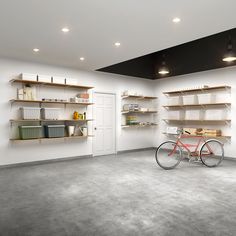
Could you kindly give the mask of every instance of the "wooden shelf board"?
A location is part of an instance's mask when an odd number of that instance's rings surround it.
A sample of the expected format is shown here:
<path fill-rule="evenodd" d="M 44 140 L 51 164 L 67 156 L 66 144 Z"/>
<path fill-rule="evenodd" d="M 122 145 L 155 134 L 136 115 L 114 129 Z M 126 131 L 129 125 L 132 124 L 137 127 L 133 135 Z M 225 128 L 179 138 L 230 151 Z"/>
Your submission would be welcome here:
<path fill-rule="evenodd" d="M 89 137 L 93 137 L 93 135 L 89 135 L 87 136 L 74 136 L 68 137 L 52 138 L 44 138 L 28 139 L 24 140 L 20 139 L 10 139 L 10 141 L 17 142 L 23 142 L 32 141 L 36 141 L 51 140 L 61 140 L 65 139 L 63 140 L 76 139 L 87 139 Z"/>
<path fill-rule="evenodd" d="M 205 107 L 209 107 L 224 106 L 231 106 L 231 103 L 208 103 L 206 104 L 197 104 L 181 105 L 166 105 L 162 107 L 167 108 L 171 108 L 169 109 L 173 108 L 175 109 L 182 108 L 192 108 Z"/>
<path fill-rule="evenodd" d="M 171 91 L 167 92 L 163 92 L 163 94 L 168 95 L 175 95 L 191 93 L 198 92 L 205 92 L 217 90 L 231 89 L 231 87 L 229 86 L 224 85 L 222 86 L 209 87 L 196 89 L 183 90 Z"/>
<path fill-rule="evenodd" d="M 136 113 L 141 114 L 154 114 L 158 112 L 156 111 L 121 111 L 122 114 Z"/>
<path fill-rule="evenodd" d="M 205 123 L 210 122 L 214 122 L 212 123 L 217 122 L 231 122 L 231 120 L 185 120 L 171 119 L 163 119 L 164 121 L 171 122 L 184 122 L 182 123 L 187 122 L 207 122 Z"/>
<path fill-rule="evenodd" d="M 11 99 L 10 102 L 13 103 L 32 103 L 47 104 L 57 104 L 72 105 L 80 105 L 83 106 L 81 105 L 85 106 L 92 105 L 95 103 L 80 103 L 64 102 L 49 101 L 35 100 L 23 100 L 15 99 Z"/>
<path fill-rule="evenodd" d="M 95 87 L 87 86 L 76 85 L 64 84 L 52 83 L 36 81 L 32 81 L 19 79 L 14 79 L 9 81 L 12 83 L 16 83 L 29 84 L 41 85 L 48 86 L 60 87 L 67 88 L 84 89 L 87 90 L 92 89 Z"/>
<path fill-rule="evenodd" d="M 123 125 L 120 127 L 125 128 L 132 128 L 135 127 L 133 128 L 137 127 L 135 128 L 142 127 L 153 127 L 157 126 L 157 124 L 153 124 L 151 125 Z"/>
<path fill-rule="evenodd" d="M 231 138 L 231 136 L 223 136 L 225 135 L 219 136 L 213 136 L 199 135 L 184 135 L 184 137 L 198 137 L 213 138 Z M 161 134 L 173 136 L 178 136 L 174 134 L 169 134 L 164 132 Z"/>
<path fill-rule="evenodd" d="M 33 119 L 35 120 L 31 119 L 32 120 L 15 119 L 11 119 L 10 122 L 17 122 L 15 123 L 20 122 L 86 122 L 93 121 L 93 119 L 79 120 L 68 120 L 70 119 L 66 120 L 68 119 L 51 120 L 47 120 L 41 119 L 37 120 Z"/>
<path fill-rule="evenodd" d="M 121 96 L 122 99 L 126 99 L 130 98 L 144 100 L 152 100 L 157 99 L 157 97 L 151 96 L 140 96 L 132 95 L 128 95 L 126 96 L 125 95 Z"/>

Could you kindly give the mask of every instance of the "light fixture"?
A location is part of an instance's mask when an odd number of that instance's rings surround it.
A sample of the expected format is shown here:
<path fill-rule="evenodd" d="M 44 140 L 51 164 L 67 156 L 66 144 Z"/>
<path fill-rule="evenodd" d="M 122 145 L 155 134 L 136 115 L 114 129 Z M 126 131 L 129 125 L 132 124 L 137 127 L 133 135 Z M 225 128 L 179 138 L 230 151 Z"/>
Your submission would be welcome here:
<path fill-rule="evenodd" d="M 180 18 L 176 17 L 175 18 L 174 17 L 172 21 L 175 23 L 178 23 L 182 20 Z"/>
<path fill-rule="evenodd" d="M 65 27 L 61 29 L 62 32 L 67 33 L 71 30 L 70 29 L 66 27 Z"/>
<path fill-rule="evenodd" d="M 117 47 L 121 46 L 121 43 L 120 42 L 116 42 L 115 45 Z"/>
<path fill-rule="evenodd" d="M 33 50 L 34 52 L 38 52 L 41 51 L 37 48 L 34 48 Z"/>
<path fill-rule="evenodd" d="M 80 61 L 84 61 L 86 59 L 84 57 L 80 57 Z"/>
<path fill-rule="evenodd" d="M 231 38 L 230 36 L 229 41 L 227 45 L 227 51 L 222 60 L 225 62 L 230 62 L 228 63 L 235 61 L 236 61 L 236 54 L 233 50 L 233 43 Z"/>
<path fill-rule="evenodd" d="M 163 76 L 169 74 L 170 72 L 167 66 L 166 65 L 165 59 L 165 55 L 163 55 L 163 59 L 161 67 L 159 67 L 158 72 L 158 74 L 163 75 Z"/>

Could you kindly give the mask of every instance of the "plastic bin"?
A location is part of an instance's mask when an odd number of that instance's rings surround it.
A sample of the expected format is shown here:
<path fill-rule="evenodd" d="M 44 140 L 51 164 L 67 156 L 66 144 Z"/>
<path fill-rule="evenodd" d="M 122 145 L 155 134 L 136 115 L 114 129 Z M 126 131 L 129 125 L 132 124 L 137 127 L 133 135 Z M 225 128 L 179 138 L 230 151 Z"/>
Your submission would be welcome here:
<path fill-rule="evenodd" d="M 198 99 L 197 95 L 185 95 L 187 96 L 183 96 L 183 101 L 184 105 L 187 105 L 198 104 Z"/>
<path fill-rule="evenodd" d="M 51 83 L 52 81 L 52 77 L 47 75 L 38 75 L 38 81 L 40 82 Z"/>
<path fill-rule="evenodd" d="M 58 120 L 60 116 L 61 109 L 59 108 L 42 108 L 41 112 L 42 114 L 42 119 L 49 120 Z"/>
<path fill-rule="evenodd" d="M 205 115 L 205 119 L 208 120 L 224 120 L 229 119 L 229 112 L 227 110 L 223 109 L 213 109 L 209 110 L 206 110 Z"/>
<path fill-rule="evenodd" d="M 169 97 L 168 100 L 168 105 L 183 105 L 183 97 L 181 96 L 177 96 L 179 97 Z"/>
<path fill-rule="evenodd" d="M 21 115 L 22 119 L 27 120 L 39 120 L 40 118 L 40 112 L 41 108 L 33 107 L 22 107 L 21 109 L 20 107 Z"/>
<path fill-rule="evenodd" d="M 65 125 L 46 125 L 45 128 L 45 136 L 48 138 L 54 138 L 65 137 Z"/>
<path fill-rule="evenodd" d="M 58 84 L 65 84 L 65 78 L 56 76 L 53 76 L 52 78 L 52 82 Z"/>
<path fill-rule="evenodd" d="M 216 103 L 216 95 L 214 94 L 199 94 L 198 97 L 199 104 L 207 104 Z"/>
<path fill-rule="evenodd" d="M 42 126 L 19 126 L 19 129 L 20 139 L 26 140 L 29 139 L 37 139 L 42 138 Z"/>
<path fill-rule="evenodd" d="M 203 120 L 204 118 L 204 112 L 201 110 L 187 110 L 185 113 L 185 119 L 188 120 Z"/>

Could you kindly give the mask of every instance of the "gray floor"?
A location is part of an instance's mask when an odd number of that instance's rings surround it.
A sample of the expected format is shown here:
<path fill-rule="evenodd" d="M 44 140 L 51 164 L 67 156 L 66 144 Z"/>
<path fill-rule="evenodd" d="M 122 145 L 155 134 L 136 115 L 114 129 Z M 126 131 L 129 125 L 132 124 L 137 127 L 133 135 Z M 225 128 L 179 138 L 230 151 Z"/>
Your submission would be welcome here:
<path fill-rule="evenodd" d="M 236 235 L 236 162 L 224 161 L 221 167 L 212 169 L 199 165 L 190 165 L 184 162 L 175 170 L 167 171 L 160 169 L 155 163 L 152 150 L 146 152 L 123 154 L 117 157 L 113 156 L 100 157 L 34 166 L 22 167 L 0 170 L 0 235 L 42 235 L 46 236 L 61 235 L 105 235 L 109 236 L 138 235 L 166 235 L 174 236 L 217 235 L 221 236 Z"/>

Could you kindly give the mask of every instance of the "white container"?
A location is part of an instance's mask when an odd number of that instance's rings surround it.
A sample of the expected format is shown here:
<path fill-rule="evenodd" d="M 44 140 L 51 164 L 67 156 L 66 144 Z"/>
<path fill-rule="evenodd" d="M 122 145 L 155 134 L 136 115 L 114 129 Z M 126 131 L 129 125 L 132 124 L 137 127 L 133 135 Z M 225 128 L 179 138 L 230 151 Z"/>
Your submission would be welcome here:
<path fill-rule="evenodd" d="M 22 119 L 27 120 L 39 120 L 40 118 L 40 110 L 42 109 L 35 107 L 23 107 L 21 108 L 20 108 Z"/>
<path fill-rule="evenodd" d="M 183 97 L 181 96 L 177 96 L 179 97 L 169 97 L 168 100 L 168 105 L 183 105 Z"/>
<path fill-rule="evenodd" d="M 216 103 L 216 95 L 214 94 L 198 94 L 198 98 L 199 104 L 207 104 Z"/>
<path fill-rule="evenodd" d="M 166 129 L 166 133 L 169 134 L 174 134 L 174 135 L 179 133 L 179 128 L 177 127 L 167 127 Z"/>
<path fill-rule="evenodd" d="M 52 77 L 48 75 L 38 75 L 38 81 L 40 82 L 51 83 L 52 81 Z"/>
<path fill-rule="evenodd" d="M 66 84 L 69 85 L 78 85 L 78 83 L 76 79 L 68 78 L 66 78 Z"/>
<path fill-rule="evenodd" d="M 52 82 L 58 84 L 65 84 L 65 78 L 61 77 L 57 77 L 53 76 L 52 78 Z"/>
<path fill-rule="evenodd" d="M 189 105 L 198 104 L 198 99 L 197 95 L 185 95 L 187 96 L 183 96 L 183 104 L 185 105 Z"/>
<path fill-rule="evenodd" d="M 227 110 L 223 109 L 209 109 L 211 110 L 206 110 L 205 115 L 205 120 L 225 120 L 229 118 L 229 115 Z"/>
<path fill-rule="evenodd" d="M 185 113 L 185 120 L 202 120 L 204 119 L 204 115 L 203 111 L 199 110 L 187 110 Z"/>
<path fill-rule="evenodd" d="M 42 119 L 47 120 L 58 120 L 60 116 L 61 110 L 60 108 L 42 108 L 41 112 L 42 114 Z"/>
<path fill-rule="evenodd" d="M 169 112 L 168 110 L 168 119 L 175 120 L 180 120 L 184 119 L 184 112 L 182 111 L 177 111 L 173 110 L 175 111 L 170 110 Z"/>
<path fill-rule="evenodd" d="M 231 103 L 231 95 L 227 93 L 223 94 L 217 94 L 216 97 L 216 103 Z"/>
<path fill-rule="evenodd" d="M 37 81 L 37 74 L 23 73 L 19 75 L 19 78 L 23 80 L 32 81 Z"/>

